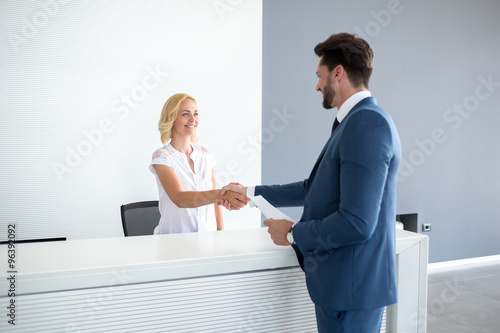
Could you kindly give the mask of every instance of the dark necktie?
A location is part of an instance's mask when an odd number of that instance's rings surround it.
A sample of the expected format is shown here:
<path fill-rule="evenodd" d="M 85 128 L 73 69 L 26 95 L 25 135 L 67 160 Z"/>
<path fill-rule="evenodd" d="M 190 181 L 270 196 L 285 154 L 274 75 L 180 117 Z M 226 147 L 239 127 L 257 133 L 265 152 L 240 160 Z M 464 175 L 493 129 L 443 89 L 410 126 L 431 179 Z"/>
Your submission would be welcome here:
<path fill-rule="evenodd" d="M 332 127 L 332 134 L 336 128 L 339 124 L 339 122 L 337 118 L 336 117 Z"/>

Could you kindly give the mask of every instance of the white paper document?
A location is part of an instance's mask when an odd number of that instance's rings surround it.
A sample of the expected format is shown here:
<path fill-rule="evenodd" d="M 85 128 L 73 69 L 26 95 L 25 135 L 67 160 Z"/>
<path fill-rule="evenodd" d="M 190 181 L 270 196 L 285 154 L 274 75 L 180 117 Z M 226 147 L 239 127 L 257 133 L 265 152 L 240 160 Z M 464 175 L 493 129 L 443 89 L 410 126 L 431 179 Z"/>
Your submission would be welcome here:
<path fill-rule="evenodd" d="M 258 208 L 259 208 L 263 215 L 268 219 L 285 219 L 293 222 L 296 223 L 296 221 L 283 213 L 272 205 L 264 198 L 260 195 L 258 196 L 253 196 L 249 197 L 249 198 L 254 205 Z"/>

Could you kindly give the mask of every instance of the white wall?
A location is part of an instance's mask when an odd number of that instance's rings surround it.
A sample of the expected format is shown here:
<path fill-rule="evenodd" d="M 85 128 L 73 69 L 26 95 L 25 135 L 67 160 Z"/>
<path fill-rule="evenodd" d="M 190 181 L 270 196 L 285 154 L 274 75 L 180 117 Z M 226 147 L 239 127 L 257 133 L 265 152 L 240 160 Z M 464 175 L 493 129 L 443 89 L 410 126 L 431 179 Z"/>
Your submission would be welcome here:
<path fill-rule="evenodd" d="M 231 181 L 259 184 L 261 176 L 260 153 L 253 156 L 238 149 L 251 137 L 260 138 L 261 110 L 262 2 L 192 1 L 69 1 L 43 0 L 39 1 L 3 1 L 0 5 L 0 29 L 3 37 L 0 41 L 0 67 L 3 77 L 0 83 L 2 119 L 0 126 L 0 225 L 17 224 L 17 239 L 65 237 L 69 239 L 122 236 L 120 205 L 136 201 L 157 200 L 158 196 L 154 177 L 148 170 L 152 152 L 162 145 L 157 127 L 161 110 L 168 97 L 177 92 L 187 92 L 197 99 L 200 114 L 199 143 L 210 149 L 216 158 L 216 177 L 220 187 Z M 239 212 L 225 212 L 225 228 L 259 227 L 259 211 L 246 208 Z M 7 232 L 0 234 L 1 241 L 7 238 Z"/>

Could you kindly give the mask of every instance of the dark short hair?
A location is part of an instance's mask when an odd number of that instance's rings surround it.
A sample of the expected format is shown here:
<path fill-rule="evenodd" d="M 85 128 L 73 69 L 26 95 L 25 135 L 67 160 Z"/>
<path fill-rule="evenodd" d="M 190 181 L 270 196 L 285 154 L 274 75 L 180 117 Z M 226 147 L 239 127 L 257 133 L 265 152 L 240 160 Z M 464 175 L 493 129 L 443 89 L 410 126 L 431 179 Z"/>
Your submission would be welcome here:
<path fill-rule="evenodd" d="M 373 68 L 373 52 L 368 43 L 363 39 L 355 35 L 347 33 L 332 34 L 327 40 L 315 46 L 314 51 L 318 57 L 322 57 L 320 65 L 326 65 L 331 72 L 338 64 L 343 66 L 348 75 L 349 80 L 353 87 L 357 88 L 361 86 L 368 88 L 369 81 Z"/>

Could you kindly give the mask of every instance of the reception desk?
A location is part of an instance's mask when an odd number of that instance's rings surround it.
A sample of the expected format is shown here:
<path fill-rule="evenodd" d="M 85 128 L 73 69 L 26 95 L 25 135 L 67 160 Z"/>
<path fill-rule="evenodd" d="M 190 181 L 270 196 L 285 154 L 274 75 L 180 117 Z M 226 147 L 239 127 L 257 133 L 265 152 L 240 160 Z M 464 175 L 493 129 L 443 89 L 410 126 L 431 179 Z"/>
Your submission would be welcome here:
<path fill-rule="evenodd" d="M 1 268 L 0 283 L 1 332 L 273 332 L 316 332 L 314 307 L 308 296 L 303 272 L 300 270 L 292 248 L 273 245 L 265 228 L 217 232 L 178 234 L 121 238 L 74 240 L 60 242 L 17 244 L 15 274 L 7 266 L 7 245 L 0 245 Z M 427 290 L 427 236 L 397 229 L 398 304 L 387 307 L 382 331 L 404 333 L 425 331 Z M 9 295 L 8 290 L 12 289 L 13 275 L 15 296 Z M 14 315 L 14 325 L 10 322 L 9 313 Z"/>

